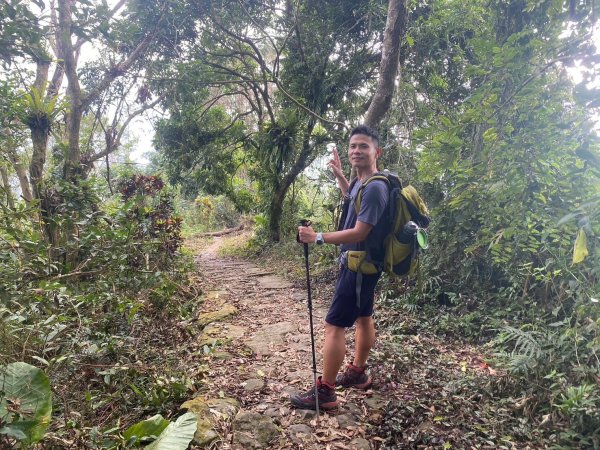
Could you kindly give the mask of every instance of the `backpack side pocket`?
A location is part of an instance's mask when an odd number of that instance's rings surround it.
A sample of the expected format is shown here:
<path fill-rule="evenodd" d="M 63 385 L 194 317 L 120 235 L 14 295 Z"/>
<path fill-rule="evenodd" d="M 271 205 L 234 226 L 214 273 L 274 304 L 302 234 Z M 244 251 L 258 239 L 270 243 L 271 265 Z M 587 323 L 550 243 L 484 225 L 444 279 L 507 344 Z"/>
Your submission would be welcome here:
<path fill-rule="evenodd" d="M 410 271 L 414 244 L 407 244 L 399 242 L 395 235 L 390 234 L 386 238 L 384 243 L 385 247 L 385 251 L 384 270 L 389 273 L 393 273 L 396 275 L 404 275 Z"/>

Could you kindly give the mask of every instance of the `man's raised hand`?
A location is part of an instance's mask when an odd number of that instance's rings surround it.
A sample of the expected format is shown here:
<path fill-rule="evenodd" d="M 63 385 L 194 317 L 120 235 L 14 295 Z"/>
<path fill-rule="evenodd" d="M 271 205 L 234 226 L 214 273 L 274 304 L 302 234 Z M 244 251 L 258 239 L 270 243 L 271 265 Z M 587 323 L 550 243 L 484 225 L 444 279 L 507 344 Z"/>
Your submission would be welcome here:
<path fill-rule="evenodd" d="M 328 166 L 335 176 L 335 177 L 339 179 L 341 178 L 345 178 L 344 174 L 343 174 L 341 161 L 336 147 L 333 147 L 332 152 L 333 158 L 329 161 Z"/>

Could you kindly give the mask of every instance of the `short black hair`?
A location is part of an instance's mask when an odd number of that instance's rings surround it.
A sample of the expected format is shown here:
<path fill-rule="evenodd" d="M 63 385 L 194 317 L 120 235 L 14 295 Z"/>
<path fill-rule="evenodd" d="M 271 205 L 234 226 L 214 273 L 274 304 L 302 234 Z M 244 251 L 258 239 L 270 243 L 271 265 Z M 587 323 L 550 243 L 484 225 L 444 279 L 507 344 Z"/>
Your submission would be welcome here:
<path fill-rule="evenodd" d="M 358 134 L 363 135 L 369 136 L 374 142 L 376 147 L 379 147 L 379 135 L 377 131 L 366 125 L 362 124 L 357 126 L 351 131 L 350 136 L 351 137 Z"/>

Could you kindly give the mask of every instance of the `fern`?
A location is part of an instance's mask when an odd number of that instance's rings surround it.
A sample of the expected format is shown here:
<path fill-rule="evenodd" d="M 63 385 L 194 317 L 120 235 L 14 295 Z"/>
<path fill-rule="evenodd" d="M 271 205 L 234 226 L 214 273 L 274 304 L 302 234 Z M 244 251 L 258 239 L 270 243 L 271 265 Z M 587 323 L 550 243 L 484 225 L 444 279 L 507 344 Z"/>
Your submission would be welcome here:
<path fill-rule="evenodd" d="M 43 85 L 41 89 L 32 86 L 27 94 L 26 92 L 19 101 L 14 106 L 19 113 L 23 122 L 33 129 L 42 130 L 49 132 L 53 124 L 59 115 L 63 113 L 67 106 L 67 102 L 57 96 L 52 97 L 48 99 L 44 98 L 43 94 L 47 86 Z"/>
<path fill-rule="evenodd" d="M 504 361 L 508 369 L 513 373 L 528 376 L 532 375 L 531 372 L 537 377 L 544 374 L 545 369 L 551 360 L 554 353 L 553 342 L 553 337 L 549 333 L 540 331 L 536 329 L 517 328 L 506 326 L 495 340 L 495 344 L 504 350 L 496 355 Z"/>
<path fill-rule="evenodd" d="M 511 355 L 521 355 L 530 358 L 539 358 L 544 352 L 542 348 L 543 333 L 535 330 L 530 331 L 512 327 L 506 327 L 503 332 L 505 338 L 504 343 L 514 343 L 514 348 Z"/>

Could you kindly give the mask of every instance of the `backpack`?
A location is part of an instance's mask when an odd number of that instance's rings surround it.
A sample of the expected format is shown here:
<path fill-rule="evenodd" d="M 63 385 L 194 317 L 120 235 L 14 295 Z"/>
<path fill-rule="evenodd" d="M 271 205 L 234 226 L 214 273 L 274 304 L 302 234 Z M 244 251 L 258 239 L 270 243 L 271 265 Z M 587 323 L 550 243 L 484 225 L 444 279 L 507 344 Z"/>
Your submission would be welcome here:
<path fill-rule="evenodd" d="M 368 184 L 376 180 L 381 180 L 387 183 L 389 192 L 389 199 L 386 211 L 380 220 L 386 221 L 388 225 L 383 243 L 366 241 L 366 250 L 348 251 L 342 254 L 341 261 L 347 268 L 359 274 L 373 274 L 383 271 L 394 277 L 402 276 L 407 274 L 412 275 L 418 265 L 418 253 L 419 247 L 427 248 L 427 238 L 423 230 L 428 227 L 431 220 L 426 205 L 419 195 L 415 188 L 411 186 L 403 187 L 398 175 L 386 170 L 373 175 L 364 182 L 357 193 L 354 205 L 357 216 L 360 210 L 363 191 Z M 383 245 L 383 261 L 374 260 L 371 255 L 374 248 Z M 351 203 L 348 199 L 344 204 L 340 225 L 340 230 L 344 223 Z M 354 179 L 349 188 L 349 192 L 357 180 Z M 408 229 L 404 232 L 405 225 L 412 222 Z M 357 288 L 357 296 L 361 290 Z"/>

